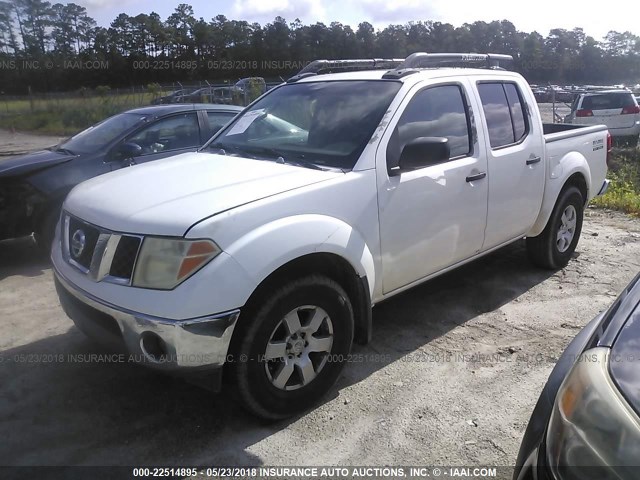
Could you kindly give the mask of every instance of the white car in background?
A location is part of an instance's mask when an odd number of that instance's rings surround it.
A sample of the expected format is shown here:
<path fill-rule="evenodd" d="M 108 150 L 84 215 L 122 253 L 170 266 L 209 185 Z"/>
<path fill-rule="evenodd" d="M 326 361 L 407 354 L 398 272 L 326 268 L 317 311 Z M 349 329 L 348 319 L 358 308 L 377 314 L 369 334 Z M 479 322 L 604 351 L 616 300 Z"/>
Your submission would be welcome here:
<path fill-rule="evenodd" d="M 565 117 L 565 123 L 585 125 L 598 125 L 603 124 L 607 126 L 613 138 L 619 143 L 636 146 L 640 133 L 640 106 L 631 91 L 619 89 L 584 93 L 577 96 L 572 105 L 571 113 Z"/>

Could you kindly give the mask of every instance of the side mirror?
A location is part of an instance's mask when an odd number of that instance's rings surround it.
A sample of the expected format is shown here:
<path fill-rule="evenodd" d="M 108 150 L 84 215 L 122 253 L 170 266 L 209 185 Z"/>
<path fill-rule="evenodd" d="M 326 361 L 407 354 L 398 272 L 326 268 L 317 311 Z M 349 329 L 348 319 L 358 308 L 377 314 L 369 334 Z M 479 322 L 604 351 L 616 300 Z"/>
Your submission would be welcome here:
<path fill-rule="evenodd" d="M 114 149 L 113 154 L 113 160 L 120 160 L 131 159 L 142 154 L 142 147 L 135 143 L 131 142 L 127 142 L 119 145 Z"/>
<path fill-rule="evenodd" d="M 401 153 L 397 171 L 401 172 L 419 169 L 447 161 L 450 157 L 450 146 L 446 137 L 420 137 L 411 141 L 405 145 Z"/>

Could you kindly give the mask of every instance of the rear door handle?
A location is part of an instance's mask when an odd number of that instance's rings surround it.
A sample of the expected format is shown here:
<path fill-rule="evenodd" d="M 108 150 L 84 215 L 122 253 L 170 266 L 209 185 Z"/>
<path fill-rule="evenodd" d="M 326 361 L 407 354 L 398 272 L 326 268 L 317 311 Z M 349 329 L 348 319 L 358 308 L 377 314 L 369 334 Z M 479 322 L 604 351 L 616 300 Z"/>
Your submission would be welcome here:
<path fill-rule="evenodd" d="M 483 173 L 480 173 L 472 175 L 466 177 L 466 182 L 471 182 L 475 181 L 480 180 L 486 177 L 486 172 L 481 172 Z"/>
<path fill-rule="evenodd" d="M 541 157 L 537 156 L 539 157 L 533 157 L 529 158 L 526 162 L 526 165 L 530 165 L 538 163 L 541 161 Z"/>

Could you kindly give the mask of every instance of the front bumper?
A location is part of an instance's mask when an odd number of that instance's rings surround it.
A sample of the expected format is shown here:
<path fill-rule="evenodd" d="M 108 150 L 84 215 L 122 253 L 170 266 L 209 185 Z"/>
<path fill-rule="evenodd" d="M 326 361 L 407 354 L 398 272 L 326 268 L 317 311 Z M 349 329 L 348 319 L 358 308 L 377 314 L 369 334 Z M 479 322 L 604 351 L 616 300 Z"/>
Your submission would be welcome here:
<path fill-rule="evenodd" d="M 225 362 L 233 332 L 240 313 L 238 309 L 205 317 L 182 320 L 172 320 L 143 314 L 123 309 L 99 299 L 74 285 L 59 272 L 54 266 L 56 288 L 63 310 L 85 334 L 100 343 L 111 348 L 127 350 L 132 360 L 150 367 L 171 372 L 187 372 L 221 367 Z"/>

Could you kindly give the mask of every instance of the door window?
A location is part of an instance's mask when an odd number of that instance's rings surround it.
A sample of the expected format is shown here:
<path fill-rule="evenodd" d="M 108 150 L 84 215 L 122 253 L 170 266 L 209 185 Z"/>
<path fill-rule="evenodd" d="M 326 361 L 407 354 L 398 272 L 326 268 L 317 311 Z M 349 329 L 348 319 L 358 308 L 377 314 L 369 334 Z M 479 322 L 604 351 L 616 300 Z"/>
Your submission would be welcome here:
<path fill-rule="evenodd" d="M 518 142 L 527 135 L 527 120 L 520 94 L 515 84 L 509 83 L 503 84 L 509 105 L 514 131 L 514 138 L 515 142 Z"/>
<path fill-rule="evenodd" d="M 127 142 L 139 144 L 142 148 L 142 155 L 152 154 L 192 147 L 196 147 L 200 145 L 200 132 L 196 113 L 188 113 L 172 116 L 167 118 L 163 118 L 145 127 L 128 139 Z"/>
<path fill-rule="evenodd" d="M 497 148 L 516 143 L 526 136 L 528 129 L 528 124 L 521 96 L 515 84 L 497 82 L 495 83 L 482 83 L 478 85 L 478 89 L 486 118 L 491 148 Z"/>
<path fill-rule="evenodd" d="M 417 93 L 411 100 L 404 111 L 390 140 L 387 152 L 387 158 L 390 168 L 397 166 L 402 150 L 407 143 L 419 137 L 445 137 L 449 140 L 450 152 L 450 158 L 469 155 L 471 151 L 471 144 L 469 130 L 470 123 L 464 98 L 460 87 L 456 85 L 445 85 L 425 89 Z"/>

